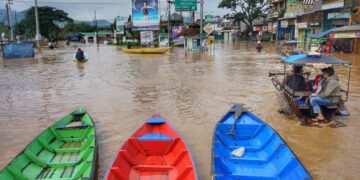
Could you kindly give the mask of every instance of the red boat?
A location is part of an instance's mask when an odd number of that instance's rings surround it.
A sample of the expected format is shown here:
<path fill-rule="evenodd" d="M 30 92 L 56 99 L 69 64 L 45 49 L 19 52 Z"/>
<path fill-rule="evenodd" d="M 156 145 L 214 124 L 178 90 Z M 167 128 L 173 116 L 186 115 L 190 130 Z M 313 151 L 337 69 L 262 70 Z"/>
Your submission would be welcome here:
<path fill-rule="evenodd" d="M 191 154 L 185 142 L 181 138 L 160 115 L 154 115 L 125 142 L 115 157 L 106 175 L 106 180 L 136 180 L 140 179 L 163 180 L 197 180 L 197 174 L 195 168 L 195 164 L 191 156 Z"/>

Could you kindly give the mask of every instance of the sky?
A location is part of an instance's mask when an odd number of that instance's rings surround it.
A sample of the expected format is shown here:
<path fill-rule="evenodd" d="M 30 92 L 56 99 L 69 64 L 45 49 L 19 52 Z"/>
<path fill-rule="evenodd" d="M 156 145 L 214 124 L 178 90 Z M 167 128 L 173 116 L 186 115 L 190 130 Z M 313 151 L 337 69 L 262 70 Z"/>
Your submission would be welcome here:
<path fill-rule="evenodd" d="M 63 10 L 69 14 L 71 18 L 80 21 L 92 21 L 94 17 L 94 11 L 96 10 L 97 15 L 97 19 L 102 20 L 107 20 L 111 21 L 117 16 L 126 16 L 130 15 L 130 0 L 38 0 L 39 6 L 44 6 L 46 5 L 55 7 Z M 217 8 L 218 4 L 221 0 L 204 0 L 204 15 L 208 14 L 219 15 L 224 15 L 229 11 L 226 9 L 221 9 Z M 34 5 L 34 0 L 13 0 L 12 10 L 22 11 Z M 160 0 L 160 8 L 163 15 L 165 12 L 167 7 L 166 0 Z M 6 0 L 0 0 L 0 9 L 5 8 L 5 4 Z M 198 13 L 200 8 L 198 5 Z M 174 12 L 174 10 L 171 11 Z"/>

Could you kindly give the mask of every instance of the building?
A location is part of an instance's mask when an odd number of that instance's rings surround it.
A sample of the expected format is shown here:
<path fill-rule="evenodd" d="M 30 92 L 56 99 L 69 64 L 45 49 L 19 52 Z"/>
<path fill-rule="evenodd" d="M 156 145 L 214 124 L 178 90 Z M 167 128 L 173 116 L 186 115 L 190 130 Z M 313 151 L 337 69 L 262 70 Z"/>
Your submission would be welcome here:
<path fill-rule="evenodd" d="M 280 39 L 279 36 L 282 37 L 280 36 L 281 32 L 278 32 L 279 22 L 279 18 L 283 18 L 284 14 L 286 10 L 286 4 L 287 0 L 269 0 L 270 6 L 270 10 L 268 16 L 268 21 L 267 28 L 268 32 L 272 34 L 272 39 Z M 278 37 L 277 35 L 278 33 L 279 35 Z"/>

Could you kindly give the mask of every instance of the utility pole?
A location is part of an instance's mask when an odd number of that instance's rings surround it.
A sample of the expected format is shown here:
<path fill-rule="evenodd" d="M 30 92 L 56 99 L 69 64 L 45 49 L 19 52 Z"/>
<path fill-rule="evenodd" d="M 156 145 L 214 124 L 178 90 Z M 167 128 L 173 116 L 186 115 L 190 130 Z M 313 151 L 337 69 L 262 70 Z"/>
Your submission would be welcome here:
<path fill-rule="evenodd" d="M 200 0 L 200 42 L 201 40 L 200 45 L 201 52 L 203 50 L 202 43 L 202 38 L 201 34 L 202 36 L 203 26 L 203 8 L 204 0 Z"/>
<path fill-rule="evenodd" d="M 11 0 L 8 0 L 8 3 L 6 4 L 7 14 L 7 18 L 9 30 L 9 40 L 11 40 L 12 42 L 13 38 L 13 33 L 12 22 L 11 13 L 11 9 L 10 4 L 11 6 Z"/>
<path fill-rule="evenodd" d="M 39 22 L 38 9 L 37 0 L 35 0 L 35 4 L 34 9 L 35 7 L 35 12 L 36 28 L 36 38 L 35 36 L 36 42 L 36 46 L 39 50 L 40 48 L 40 41 L 41 35 L 40 33 Z"/>
<path fill-rule="evenodd" d="M 169 44 L 170 46 L 170 42 L 171 30 L 171 21 L 170 23 L 171 15 L 171 2 L 172 4 L 171 0 L 168 0 L 168 38 Z"/>
<path fill-rule="evenodd" d="M 98 41 L 99 43 L 98 38 L 98 24 L 96 14 L 96 10 L 94 11 L 95 17 L 94 16 L 95 20 L 95 32 L 96 30 L 95 34 L 96 38 L 96 42 L 94 43 L 99 44 Z"/>

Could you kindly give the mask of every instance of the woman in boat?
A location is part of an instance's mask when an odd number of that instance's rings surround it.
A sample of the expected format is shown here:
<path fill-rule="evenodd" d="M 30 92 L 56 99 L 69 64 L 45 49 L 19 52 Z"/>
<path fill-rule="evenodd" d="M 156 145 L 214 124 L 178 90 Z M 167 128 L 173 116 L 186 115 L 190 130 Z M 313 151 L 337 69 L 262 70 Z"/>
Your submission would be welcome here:
<path fill-rule="evenodd" d="M 328 67 L 323 74 L 324 81 L 322 85 L 323 86 L 322 88 L 316 96 L 312 96 L 310 99 L 310 103 L 312 107 L 315 114 L 318 114 L 316 118 L 312 120 L 316 122 L 318 121 L 322 121 L 326 119 L 321 111 L 320 105 L 335 105 L 340 102 L 341 98 L 339 95 L 341 92 L 339 80 L 339 78 L 335 73 L 334 69 L 332 67 Z"/>

